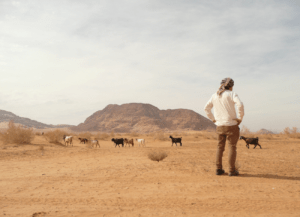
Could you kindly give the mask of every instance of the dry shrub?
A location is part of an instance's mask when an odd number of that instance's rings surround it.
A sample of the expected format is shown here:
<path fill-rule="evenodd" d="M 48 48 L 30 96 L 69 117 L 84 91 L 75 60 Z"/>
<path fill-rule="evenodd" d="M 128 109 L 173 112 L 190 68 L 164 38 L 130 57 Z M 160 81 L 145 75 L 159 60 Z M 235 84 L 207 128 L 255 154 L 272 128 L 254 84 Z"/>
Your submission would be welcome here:
<path fill-rule="evenodd" d="M 283 134 L 288 135 L 292 134 L 291 133 L 291 129 L 288 127 L 287 127 L 283 130 Z"/>
<path fill-rule="evenodd" d="M 172 135 L 175 137 L 180 137 L 182 133 L 175 131 L 177 132 L 173 132 Z"/>
<path fill-rule="evenodd" d="M 300 133 L 298 131 L 297 127 L 293 127 L 291 130 L 289 127 L 286 127 L 283 131 L 282 133 L 290 138 L 293 138 L 300 139 Z"/>
<path fill-rule="evenodd" d="M 64 131 L 56 129 L 56 130 L 46 132 L 44 135 L 46 139 L 49 143 L 60 144 L 61 144 L 62 139 L 63 141 L 63 136 L 68 134 Z"/>
<path fill-rule="evenodd" d="M 110 135 L 112 138 L 115 137 L 115 134 L 113 130 L 112 130 L 110 134 Z"/>
<path fill-rule="evenodd" d="M 248 127 L 247 129 L 247 127 L 243 125 L 240 131 L 240 135 L 243 136 L 248 137 L 252 137 L 254 135 L 249 129 Z"/>
<path fill-rule="evenodd" d="M 39 150 L 44 151 L 44 147 L 45 146 L 41 145 L 39 146 Z"/>
<path fill-rule="evenodd" d="M 291 134 L 290 136 L 291 138 L 300 139 L 300 133 L 294 133 L 296 134 Z"/>
<path fill-rule="evenodd" d="M 152 160 L 153 161 L 159 161 L 157 162 L 161 161 L 167 157 L 168 155 L 166 152 L 162 151 L 156 151 L 158 152 L 153 151 L 149 153 L 148 154 L 148 158 Z"/>
<path fill-rule="evenodd" d="M 36 137 L 37 136 L 40 136 L 42 134 L 39 132 L 35 132 Z"/>
<path fill-rule="evenodd" d="M 139 133 L 135 132 L 131 132 L 129 135 L 128 133 L 129 137 L 139 137 L 141 135 Z"/>
<path fill-rule="evenodd" d="M 144 135 L 147 137 L 154 137 L 155 136 L 155 132 L 149 132 Z"/>
<path fill-rule="evenodd" d="M 263 134 L 259 136 L 261 139 L 271 140 L 274 139 L 272 134 Z"/>
<path fill-rule="evenodd" d="M 154 133 L 154 140 L 166 141 L 170 140 L 169 136 L 162 131 L 156 131 L 158 132 Z"/>
<path fill-rule="evenodd" d="M 30 144 L 34 138 L 35 136 L 33 130 L 33 129 L 24 128 L 21 126 L 16 126 L 13 121 L 10 121 L 8 125 L 8 129 L 5 131 L 1 133 L 1 139 L 4 144 Z"/>
<path fill-rule="evenodd" d="M 110 137 L 110 135 L 106 133 L 100 133 L 96 134 L 95 138 L 98 140 L 108 140 Z"/>

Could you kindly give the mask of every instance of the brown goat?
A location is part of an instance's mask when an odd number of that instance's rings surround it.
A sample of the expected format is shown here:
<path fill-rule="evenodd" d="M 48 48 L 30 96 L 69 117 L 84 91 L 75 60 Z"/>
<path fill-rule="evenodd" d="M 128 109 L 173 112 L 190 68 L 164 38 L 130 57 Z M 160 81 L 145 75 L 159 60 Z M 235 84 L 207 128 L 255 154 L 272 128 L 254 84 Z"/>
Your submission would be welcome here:
<path fill-rule="evenodd" d="M 88 139 L 84 138 L 78 138 L 80 141 L 80 143 L 84 143 L 84 145 L 87 141 L 88 143 Z"/>
<path fill-rule="evenodd" d="M 125 144 L 125 147 L 128 143 L 129 147 L 130 147 L 131 144 L 133 148 L 134 146 L 134 140 L 133 139 L 129 139 L 125 138 L 124 140 Z"/>

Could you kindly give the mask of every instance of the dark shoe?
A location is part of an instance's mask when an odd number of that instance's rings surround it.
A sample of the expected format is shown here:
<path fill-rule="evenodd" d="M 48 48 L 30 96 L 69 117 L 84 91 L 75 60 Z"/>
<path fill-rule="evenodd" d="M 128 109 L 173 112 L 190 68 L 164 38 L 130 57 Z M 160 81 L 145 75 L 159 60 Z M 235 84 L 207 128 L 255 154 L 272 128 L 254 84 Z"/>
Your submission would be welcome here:
<path fill-rule="evenodd" d="M 225 173 L 226 172 L 222 169 L 217 169 L 216 171 L 216 175 L 221 175 Z"/>
<path fill-rule="evenodd" d="M 229 175 L 230 176 L 238 176 L 239 174 L 239 173 L 236 169 L 234 172 L 230 172 Z"/>

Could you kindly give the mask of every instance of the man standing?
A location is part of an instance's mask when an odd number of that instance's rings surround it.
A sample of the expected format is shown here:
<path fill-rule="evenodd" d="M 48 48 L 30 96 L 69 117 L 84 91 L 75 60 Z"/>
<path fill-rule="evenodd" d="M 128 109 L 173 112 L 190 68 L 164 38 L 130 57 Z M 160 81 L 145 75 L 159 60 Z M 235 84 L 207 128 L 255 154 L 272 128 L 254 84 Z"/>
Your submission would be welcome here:
<path fill-rule="evenodd" d="M 229 146 L 229 176 L 236 176 L 240 173 L 235 169 L 236 153 L 236 148 L 237 142 L 239 138 L 239 134 L 240 130 L 238 126 L 241 122 L 244 115 L 244 107 L 237 94 L 232 91 L 234 85 L 234 81 L 230 78 L 226 78 L 221 81 L 221 85 L 217 93 L 213 94 L 209 101 L 207 103 L 205 107 L 205 111 L 209 119 L 213 121 L 217 125 L 216 132 L 218 135 L 218 145 L 216 157 L 216 175 L 221 175 L 225 172 L 222 167 L 222 158 L 225 147 L 226 139 L 228 140 Z M 212 114 L 211 110 L 214 106 L 214 115 Z M 237 109 L 238 118 L 236 112 L 235 105 Z"/>

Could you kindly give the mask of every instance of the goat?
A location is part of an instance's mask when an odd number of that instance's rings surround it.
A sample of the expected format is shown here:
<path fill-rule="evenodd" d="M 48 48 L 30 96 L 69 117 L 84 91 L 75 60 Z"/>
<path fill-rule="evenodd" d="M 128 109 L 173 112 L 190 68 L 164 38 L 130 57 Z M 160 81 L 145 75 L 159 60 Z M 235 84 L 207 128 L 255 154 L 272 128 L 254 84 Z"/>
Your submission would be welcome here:
<path fill-rule="evenodd" d="M 135 139 L 138 143 L 140 148 L 140 144 L 141 145 L 145 147 L 145 139 Z"/>
<path fill-rule="evenodd" d="M 258 142 L 259 138 L 258 137 L 254 138 L 248 138 L 241 136 L 240 135 L 240 139 L 242 139 L 246 142 L 246 146 L 249 150 L 249 144 L 255 145 L 254 148 L 255 149 L 257 145 L 261 148 L 262 148 L 260 144 Z"/>
<path fill-rule="evenodd" d="M 89 141 L 91 144 L 93 148 L 95 144 L 95 147 L 99 146 L 100 149 L 100 145 L 98 141 L 99 140 L 89 140 Z"/>
<path fill-rule="evenodd" d="M 182 141 L 181 143 L 182 137 L 180 138 L 173 138 L 171 135 L 170 137 L 172 141 L 172 147 L 174 143 L 175 143 L 177 147 L 177 143 L 180 143 L 180 146 L 182 146 Z"/>
<path fill-rule="evenodd" d="M 133 139 L 129 139 L 125 138 L 124 140 L 125 144 L 125 147 L 128 143 L 129 148 L 131 144 L 133 148 L 134 146 L 134 140 Z"/>
<path fill-rule="evenodd" d="M 115 148 L 118 144 L 119 148 L 121 143 L 123 148 L 124 146 L 124 139 L 122 138 L 112 138 L 111 142 L 112 140 L 115 144 Z"/>
<path fill-rule="evenodd" d="M 68 136 L 64 135 L 63 137 L 65 144 L 65 146 L 69 145 L 69 144 L 73 146 L 72 139 L 73 137 L 72 136 Z"/>
<path fill-rule="evenodd" d="M 88 142 L 88 139 L 84 138 L 77 138 L 80 140 L 80 144 L 82 143 L 86 144 L 84 143 Z"/>

